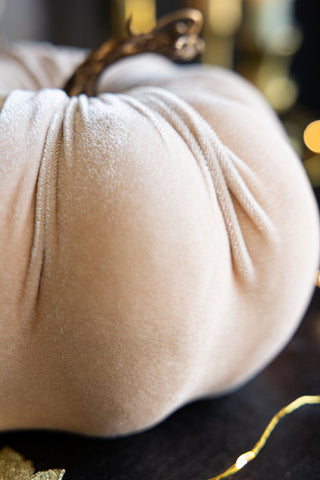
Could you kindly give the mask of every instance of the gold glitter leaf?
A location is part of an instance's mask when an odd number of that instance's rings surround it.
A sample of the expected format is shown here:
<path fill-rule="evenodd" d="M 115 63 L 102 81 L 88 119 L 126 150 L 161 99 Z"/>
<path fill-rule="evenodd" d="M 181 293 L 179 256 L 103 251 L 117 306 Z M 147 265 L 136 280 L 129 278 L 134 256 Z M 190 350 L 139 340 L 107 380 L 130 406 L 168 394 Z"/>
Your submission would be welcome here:
<path fill-rule="evenodd" d="M 58 469 L 45 471 L 41 471 L 35 474 L 33 465 L 30 460 L 25 460 L 23 456 L 8 447 L 4 447 L 0 452 L 0 480 L 61 480 L 65 472 L 65 470 Z"/>
<path fill-rule="evenodd" d="M 0 480 L 30 480 L 34 472 L 34 470 L 32 462 L 27 460 L 27 461 L 19 454 L 8 447 L 4 447 L 0 452 Z"/>
<path fill-rule="evenodd" d="M 41 471 L 31 477 L 31 480 L 60 480 L 63 478 L 65 471 L 66 470 L 56 470 L 58 469 L 52 470 L 51 469 L 47 471 Z"/>

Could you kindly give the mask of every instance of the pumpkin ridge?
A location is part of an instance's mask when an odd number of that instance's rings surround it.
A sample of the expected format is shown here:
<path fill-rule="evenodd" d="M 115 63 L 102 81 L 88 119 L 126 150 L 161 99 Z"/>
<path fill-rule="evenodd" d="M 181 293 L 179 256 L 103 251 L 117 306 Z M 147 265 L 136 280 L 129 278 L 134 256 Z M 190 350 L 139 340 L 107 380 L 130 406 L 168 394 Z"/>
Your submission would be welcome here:
<path fill-rule="evenodd" d="M 123 93 L 120 93 L 115 95 L 119 96 L 118 97 L 129 105 L 135 110 L 142 115 L 148 120 L 149 120 L 153 127 L 156 129 L 163 141 L 166 146 L 168 145 L 168 136 L 165 131 L 161 126 L 156 117 L 154 110 L 144 103 L 131 95 Z M 103 94 L 98 97 L 102 100 L 103 98 Z"/>
<path fill-rule="evenodd" d="M 181 136 L 189 147 L 203 172 L 204 164 L 211 178 L 211 193 L 217 197 L 224 219 L 226 228 L 228 232 L 230 251 L 236 271 L 249 283 L 253 282 L 255 277 L 254 268 L 237 216 L 233 203 L 229 186 L 221 165 L 221 155 L 224 154 L 222 145 L 217 135 L 207 121 L 192 107 L 177 95 L 159 88 L 150 87 L 146 90 L 149 92 L 148 99 L 167 120 Z M 213 152 L 212 146 L 215 147 Z"/>
<path fill-rule="evenodd" d="M 75 132 L 74 129 L 75 119 L 75 115 L 79 107 L 79 103 L 77 97 L 69 98 L 69 101 L 65 109 L 65 114 L 64 112 L 62 123 L 63 131 L 63 135 L 62 139 L 65 156 L 66 165 L 70 168 L 72 168 L 72 163 L 73 153 L 72 155 L 74 141 L 73 137 Z"/>
<path fill-rule="evenodd" d="M 55 157 L 56 141 L 63 121 L 65 109 L 62 109 L 55 112 L 48 126 L 41 157 L 35 189 L 35 197 L 34 232 L 26 283 L 25 296 L 23 303 L 24 310 L 29 301 L 30 297 L 34 299 L 34 307 L 36 308 L 40 295 L 43 278 L 44 270 L 46 266 L 49 245 L 47 239 L 48 239 L 49 217 L 53 210 L 52 203 L 56 201 L 55 194 L 52 194 L 51 183 L 56 183 L 56 169 L 57 167 Z M 37 321 L 36 316 L 34 316 L 33 326 Z M 52 178 L 52 172 L 54 172 L 54 178 Z M 54 245 L 50 245 L 50 250 L 53 246 Z"/>
<path fill-rule="evenodd" d="M 265 235 L 271 241 L 276 241 L 277 237 L 275 227 L 272 221 L 260 204 L 257 201 L 239 172 L 236 166 L 236 163 L 238 159 L 237 155 L 227 146 L 225 148 L 228 155 L 224 154 L 220 161 L 225 175 L 228 179 L 229 190 L 237 199 L 242 208 L 247 214 L 248 217 L 255 227 Z M 255 182 L 259 182 L 257 176 L 250 169 L 250 175 L 254 177 Z"/>
<path fill-rule="evenodd" d="M 216 192 L 214 191 L 212 178 L 206 161 L 201 155 L 199 143 L 194 143 L 194 152 L 190 146 L 185 137 L 177 126 L 173 121 L 174 117 L 177 123 L 182 129 L 181 121 L 173 110 L 168 106 L 166 102 L 157 101 L 150 95 L 146 96 L 142 95 L 141 100 L 143 104 L 148 106 L 153 112 L 157 112 L 174 130 L 181 138 L 188 148 L 192 155 L 195 155 L 195 157 L 199 166 L 204 179 L 208 194 L 216 199 Z M 166 90 L 160 86 L 148 86 L 143 88 L 142 93 L 151 91 L 151 93 L 158 92 L 162 92 L 165 94 Z M 139 93 L 139 89 L 134 89 L 131 94 Z"/>

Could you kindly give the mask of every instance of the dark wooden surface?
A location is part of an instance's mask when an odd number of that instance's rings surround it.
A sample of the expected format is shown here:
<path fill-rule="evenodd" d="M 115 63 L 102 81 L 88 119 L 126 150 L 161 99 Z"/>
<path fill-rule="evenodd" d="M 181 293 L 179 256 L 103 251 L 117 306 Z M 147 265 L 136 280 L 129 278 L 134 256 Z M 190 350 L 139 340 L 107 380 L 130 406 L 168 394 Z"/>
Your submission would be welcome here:
<path fill-rule="evenodd" d="M 283 406 L 302 394 L 320 394 L 320 292 L 317 291 L 302 324 L 293 339 L 285 350 L 266 370 L 239 391 L 224 398 L 200 401 L 184 407 L 158 426 L 142 434 L 114 440 L 91 438 L 63 433 L 43 431 L 6 432 L 0 433 L 0 446 L 8 445 L 33 461 L 37 469 L 66 468 L 65 480 L 139 480 L 143 479 L 162 480 L 207 480 L 233 463 L 237 456 L 252 447 L 273 415 Z M 297 480 L 311 480 L 320 479 L 320 406 L 306 406 L 282 420 L 265 447 L 255 460 L 235 476 L 235 480 L 269 480 L 274 479 Z"/>

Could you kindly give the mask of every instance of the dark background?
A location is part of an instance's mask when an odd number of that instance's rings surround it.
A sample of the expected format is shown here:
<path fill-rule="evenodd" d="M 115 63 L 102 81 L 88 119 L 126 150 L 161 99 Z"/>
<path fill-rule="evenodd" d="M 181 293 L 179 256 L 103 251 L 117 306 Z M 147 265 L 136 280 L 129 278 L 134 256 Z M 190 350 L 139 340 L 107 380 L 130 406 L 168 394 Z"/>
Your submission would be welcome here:
<path fill-rule="evenodd" d="M 165 480 L 206 480 L 230 466 L 240 454 L 252 447 L 273 415 L 283 406 L 302 394 L 320 394 L 320 293 L 316 291 L 311 305 L 298 331 L 288 346 L 268 368 L 238 392 L 223 398 L 203 400 L 184 407 L 158 426 L 144 433 L 119 439 L 97 439 L 57 432 L 36 431 L 4 432 L 0 433 L 0 446 L 8 445 L 34 461 L 36 469 L 66 468 L 65 480 L 136 480 L 140 479 Z M 298 49 L 292 48 L 289 55 L 278 54 L 257 42 L 258 35 L 250 34 L 249 11 L 254 2 L 243 0 L 243 20 L 227 39 L 207 30 L 206 35 L 211 43 L 233 49 L 230 67 L 240 72 L 260 86 L 257 73 L 265 61 L 275 66 L 275 78 L 281 70 L 287 80 L 296 86 L 296 96 L 288 100 L 286 108 L 281 103 L 281 90 L 273 100 L 295 147 L 307 165 L 311 158 L 313 166 L 319 164 L 319 156 L 313 156 L 303 145 L 302 132 L 309 122 L 320 117 L 320 60 L 319 56 L 320 38 L 320 0 L 298 0 L 294 3 L 292 25 L 298 28 L 302 38 Z M 8 41 L 31 39 L 93 48 L 112 33 L 117 33 L 111 20 L 115 1 L 95 0 L 86 1 L 76 0 L 9 0 L 0 26 Z M 259 457 L 233 478 L 241 480 L 311 480 L 320 479 L 320 406 L 307 406 L 282 420 Z M 157 1 L 157 15 L 182 7 L 186 1 Z M 309 173 L 319 201 L 319 182 L 312 169 Z"/>

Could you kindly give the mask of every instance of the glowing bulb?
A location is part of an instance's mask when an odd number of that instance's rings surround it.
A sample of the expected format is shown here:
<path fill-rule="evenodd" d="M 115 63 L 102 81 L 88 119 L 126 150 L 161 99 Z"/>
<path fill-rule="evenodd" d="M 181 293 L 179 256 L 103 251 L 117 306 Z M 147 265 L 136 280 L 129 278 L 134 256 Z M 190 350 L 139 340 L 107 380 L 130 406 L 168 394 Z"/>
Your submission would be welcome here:
<path fill-rule="evenodd" d="M 238 457 L 238 458 L 235 465 L 238 470 L 242 469 L 245 465 L 255 457 L 254 453 L 252 451 L 248 451 Z"/>

